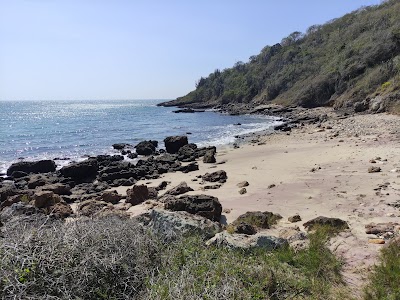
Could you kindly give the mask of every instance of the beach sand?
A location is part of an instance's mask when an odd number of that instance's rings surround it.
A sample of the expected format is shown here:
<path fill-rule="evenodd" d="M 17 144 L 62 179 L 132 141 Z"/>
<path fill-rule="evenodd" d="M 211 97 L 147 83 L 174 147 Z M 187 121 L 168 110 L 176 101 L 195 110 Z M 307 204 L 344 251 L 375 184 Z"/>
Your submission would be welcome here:
<path fill-rule="evenodd" d="M 374 222 L 400 222 L 400 210 L 388 205 L 400 199 L 400 117 L 384 114 L 351 116 L 339 119 L 331 109 L 319 108 L 320 113 L 326 113 L 331 117 L 324 123 L 301 126 L 292 130 L 290 134 L 282 132 L 264 136 L 253 135 L 256 142 L 243 144 L 237 149 L 226 147 L 218 150 L 216 164 L 205 164 L 199 161 L 199 171 L 187 173 L 169 173 L 156 180 L 138 181 L 149 186 L 156 186 L 162 181 L 171 181 L 168 189 L 184 181 L 195 190 L 189 194 L 206 194 L 218 197 L 224 209 L 222 222 L 229 223 L 247 211 L 270 211 L 282 215 L 283 219 L 277 224 L 277 228 L 298 226 L 304 231 L 302 224 L 310 219 L 320 216 L 340 218 L 348 222 L 350 229 L 331 240 L 331 249 L 344 260 L 344 279 L 356 293 L 360 290 L 370 267 L 376 262 L 377 254 L 383 245 L 369 244 L 368 239 L 374 236 L 365 234 L 365 225 Z M 213 185 L 213 183 L 203 183 L 197 176 L 223 169 L 228 174 L 228 180 L 218 189 L 203 190 L 205 185 Z M 137 215 L 149 207 L 145 204 L 129 208 L 131 215 Z M 237 183 L 248 180 L 247 193 L 240 195 Z M 293 224 L 287 221 L 288 217 L 298 213 L 303 221 Z M 369 166 L 379 166 L 382 172 L 368 173 Z M 118 192 L 125 195 L 127 187 L 118 187 Z M 376 163 L 370 163 L 373 158 Z"/>

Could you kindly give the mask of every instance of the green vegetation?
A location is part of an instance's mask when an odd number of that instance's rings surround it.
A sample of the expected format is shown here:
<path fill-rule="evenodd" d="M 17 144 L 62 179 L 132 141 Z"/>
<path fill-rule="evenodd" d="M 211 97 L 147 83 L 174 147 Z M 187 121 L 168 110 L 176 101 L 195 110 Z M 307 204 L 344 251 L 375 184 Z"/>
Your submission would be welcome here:
<path fill-rule="evenodd" d="M 338 295 L 346 295 L 346 289 L 342 282 L 340 274 L 341 264 L 325 245 L 329 235 L 320 228 L 310 235 L 310 248 L 296 252 L 290 248 L 281 249 L 274 252 L 266 252 L 261 250 L 243 251 L 206 246 L 200 236 L 180 237 L 173 240 L 165 240 L 139 225 L 133 220 L 123 220 L 116 218 L 105 218 L 97 220 L 83 220 L 70 223 L 65 223 L 38 218 L 38 220 L 20 221 L 3 228 L 3 237 L 0 241 L 0 298 L 27 299 L 281 299 L 347 299 Z"/>
<path fill-rule="evenodd" d="M 400 299 L 400 241 L 398 240 L 392 243 L 387 247 L 382 249 L 378 265 L 374 266 L 369 283 L 365 289 L 365 299 L 368 300 L 378 299 L 393 300 Z"/>
<path fill-rule="evenodd" d="M 169 103 L 169 105 L 185 105 L 210 106 L 229 103 L 245 103 L 262 104 L 272 102 L 284 104 L 293 104 L 311 107 L 330 105 L 341 107 L 375 96 L 382 92 L 393 93 L 398 96 L 389 100 L 388 108 L 395 105 L 399 100 L 400 76 L 400 5 L 398 0 L 386 0 L 381 5 L 365 7 L 322 25 L 311 26 L 305 34 L 296 31 L 283 39 L 281 43 L 271 46 L 267 46 L 257 55 L 251 56 L 248 63 L 237 62 L 233 67 L 222 71 L 217 70 L 205 78 L 200 78 L 196 84 L 196 89 L 187 95 Z"/>

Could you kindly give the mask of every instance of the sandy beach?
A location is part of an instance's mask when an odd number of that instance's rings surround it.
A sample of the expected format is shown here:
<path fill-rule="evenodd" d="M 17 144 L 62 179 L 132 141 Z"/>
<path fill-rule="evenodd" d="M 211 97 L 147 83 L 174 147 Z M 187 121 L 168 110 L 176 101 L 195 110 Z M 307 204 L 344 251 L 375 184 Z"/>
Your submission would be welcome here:
<path fill-rule="evenodd" d="M 156 186 L 162 181 L 169 181 L 168 189 L 184 181 L 195 190 L 191 194 L 206 194 L 218 197 L 224 210 L 222 221 L 228 224 L 247 211 L 269 211 L 281 214 L 283 218 L 271 231 L 276 232 L 285 227 L 299 226 L 303 231 L 303 223 L 315 217 L 322 216 L 340 218 L 348 222 L 350 230 L 341 233 L 331 241 L 331 249 L 344 260 L 344 279 L 356 293 L 362 286 L 365 273 L 375 262 L 379 249 L 385 245 L 370 244 L 368 239 L 376 237 L 365 233 L 365 225 L 374 223 L 400 222 L 400 209 L 387 205 L 400 200 L 400 118 L 394 115 L 382 114 L 339 117 L 330 109 L 320 108 L 316 112 L 328 114 L 329 118 L 321 124 L 311 124 L 294 128 L 290 133 L 278 132 L 268 135 L 255 135 L 251 142 L 243 144 L 240 148 L 226 147 L 218 150 L 216 164 L 205 164 L 199 161 L 199 170 L 188 174 L 179 173 L 168 173 L 155 180 L 139 181 L 150 186 Z M 217 189 L 205 189 L 211 183 L 204 183 L 197 176 L 223 169 L 228 174 L 228 180 Z M 139 214 L 153 205 L 141 204 L 128 209 L 132 216 Z M 302 217 L 302 222 L 290 223 L 287 218 L 297 213 Z M 245 194 L 240 194 L 237 184 L 243 181 L 248 181 Z M 381 172 L 368 173 L 369 166 L 381 167 Z M 125 195 L 127 187 L 118 187 L 118 192 Z"/>

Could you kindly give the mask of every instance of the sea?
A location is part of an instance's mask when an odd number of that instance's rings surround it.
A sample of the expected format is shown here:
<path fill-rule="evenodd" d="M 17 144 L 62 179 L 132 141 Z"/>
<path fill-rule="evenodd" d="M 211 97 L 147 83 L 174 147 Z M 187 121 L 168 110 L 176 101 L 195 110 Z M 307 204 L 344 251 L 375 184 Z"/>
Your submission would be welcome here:
<path fill-rule="evenodd" d="M 214 145 L 219 146 L 232 144 L 236 140 L 235 136 L 248 134 L 271 129 L 280 122 L 273 117 L 254 115 L 244 115 L 234 116 L 210 110 L 199 113 L 172 113 L 178 108 L 172 107 L 159 107 L 155 105 L 163 100 L 60 101 L 0 101 L 0 174 L 4 175 L 7 169 L 12 163 L 23 160 L 55 159 L 59 167 L 73 161 L 79 161 L 89 156 L 103 154 L 119 154 L 111 145 L 115 143 L 128 143 L 134 145 L 144 140 L 157 140 L 162 149 L 164 137 L 175 135 L 188 135 L 189 141 L 200 146 Z"/>

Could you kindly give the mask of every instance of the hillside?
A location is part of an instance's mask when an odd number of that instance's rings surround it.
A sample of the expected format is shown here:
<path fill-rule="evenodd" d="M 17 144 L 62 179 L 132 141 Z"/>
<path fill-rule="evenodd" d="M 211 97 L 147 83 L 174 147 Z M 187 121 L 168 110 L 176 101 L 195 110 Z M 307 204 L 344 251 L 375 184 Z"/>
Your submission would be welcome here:
<path fill-rule="evenodd" d="M 288 105 L 297 105 L 305 107 L 332 106 L 337 107 L 354 107 L 357 112 L 369 109 L 377 110 L 400 111 L 400 0 L 387 0 L 380 5 L 365 7 L 322 25 L 311 26 L 306 33 L 294 32 L 277 44 L 264 47 L 258 55 L 251 56 L 247 63 L 237 62 L 233 67 L 221 71 L 217 69 L 207 77 L 198 79 L 195 90 L 184 96 L 159 105 L 169 106 L 211 107 L 230 103 L 255 105 L 273 103 Z"/>

